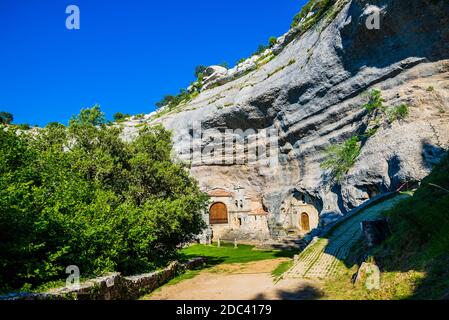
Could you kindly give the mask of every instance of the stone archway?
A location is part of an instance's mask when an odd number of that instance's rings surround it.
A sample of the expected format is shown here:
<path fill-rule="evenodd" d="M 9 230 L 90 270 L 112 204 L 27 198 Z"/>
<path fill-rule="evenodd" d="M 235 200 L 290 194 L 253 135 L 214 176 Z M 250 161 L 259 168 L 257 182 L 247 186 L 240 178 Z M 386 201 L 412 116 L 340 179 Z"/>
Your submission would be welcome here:
<path fill-rule="evenodd" d="M 320 218 L 319 215 L 319 202 L 309 195 L 296 191 L 286 197 L 281 206 L 280 211 L 283 230 L 289 233 L 307 234 L 319 227 Z"/>
<path fill-rule="evenodd" d="M 211 225 L 228 224 L 228 211 L 227 207 L 224 203 L 220 202 L 216 202 L 218 203 L 215 203 L 211 206 L 209 211 L 210 217 L 209 217 Z"/>

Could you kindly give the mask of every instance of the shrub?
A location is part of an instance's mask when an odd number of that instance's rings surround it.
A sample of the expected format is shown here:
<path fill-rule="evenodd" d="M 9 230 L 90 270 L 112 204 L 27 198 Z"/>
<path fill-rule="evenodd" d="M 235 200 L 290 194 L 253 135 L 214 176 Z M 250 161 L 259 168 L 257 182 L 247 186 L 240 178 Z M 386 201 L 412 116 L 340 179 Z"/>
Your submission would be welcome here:
<path fill-rule="evenodd" d="M 270 37 L 269 40 L 269 46 L 270 48 L 274 46 L 274 44 L 275 46 L 277 42 L 277 38 L 275 37 Z"/>
<path fill-rule="evenodd" d="M 261 55 L 264 51 L 268 49 L 268 46 L 261 44 L 256 51 L 253 55 Z"/>
<path fill-rule="evenodd" d="M 361 150 L 361 145 L 359 136 L 354 136 L 341 144 L 332 145 L 325 150 L 325 155 L 324 160 L 320 167 L 326 170 L 330 170 L 330 175 L 332 179 L 337 182 L 341 182 L 347 173 L 354 165 L 356 160 L 359 155 Z"/>
<path fill-rule="evenodd" d="M 386 102 L 382 97 L 381 90 L 373 89 L 369 94 L 369 101 L 362 107 L 367 110 L 368 114 L 373 115 L 379 126 L 381 122 L 387 122 L 391 124 L 395 121 L 406 118 L 409 114 L 409 107 L 407 104 L 403 104 L 396 106 L 392 107 L 388 107 L 382 103 Z"/>
<path fill-rule="evenodd" d="M 114 121 L 118 122 L 123 121 L 130 117 L 130 115 L 128 114 L 124 114 L 120 112 L 118 112 L 113 115 L 113 117 Z"/>
<path fill-rule="evenodd" d="M 390 123 L 396 121 L 396 120 L 405 119 L 409 114 L 409 106 L 406 104 L 402 104 L 400 105 L 389 109 L 388 114 L 389 119 Z"/>
<path fill-rule="evenodd" d="M 19 130 L 21 130 L 26 131 L 31 129 L 31 126 L 30 125 L 25 123 L 26 124 L 20 124 L 16 126 Z"/>
<path fill-rule="evenodd" d="M 363 135 L 364 138 L 369 138 L 373 136 L 377 133 L 378 129 L 378 127 L 374 127 L 372 128 L 371 128 L 367 130 L 366 131 Z"/>
<path fill-rule="evenodd" d="M 174 99 L 175 97 L 172 95 L 165 95 L 164 98 L 155 104 L 158 107 L 156 108 L 161 108 L 166 106 L 170 104 Z"/>
<path fill-rule="evenodd" d="M 156 103 L 156 106 L 159 108 L 166 106 L 171 110 L 173 109 L 182 103 L 191 100 L 194 96 L 193 94 L 184 89 L 181 89 L 179 94 L 175 96 L 169 95 L 165 96 L 161 101 Z M 201 85 L 202 87 L 202 82 Z"/>
<path fill-rule="evenodd" d="M 195 77 L 198 78 L 200 74 L 204 74 L 204 72 L 207 68 L 207 67 L 203 65 L 200 65 L 196 67 L 195 70 Z"/>
<path fill-rule="evenodd" d="M 46 127 L 47 128 L 51 128 L 64 127 L 64 125 L 58 122 L 51 122 L 47 124 Z"/>
<path fill-rule="evenodd" d="M 290 28 L 296 27 L 302 20 L 306 18 L 309 13 L 314 11 L 316 13 L 312 17 L 305 21 L 306 27 L 305 25 L 305 30 L 306 30 L 315 24 L 333 4 L 334 4 L 335 0 L 310 0 L 294 18 Z"/>
<path fill-rule="evenodd" d="M 208 199 L 200 190 L 183 165 L 171 161 L 172 144 L 171 134 L 161 127 L 144 128 L 135 141 L 125 142 L 120 138 L 121 128 L 107 126 L 102 111 L 97 107 L 84 110 L 70 121 L 69 126 L 48 126 L 40 131 L 39 135 L 16 135 L 10 130 L 0 130 L 0 287 L 7 290 L 35 286 L 47 282 L 66 278 L 65 267 L 76 264 L 81 269 L 83 278 L 100 275 L 111 270 L 129 274 L 151 271 L 163 264 L 175 254 L 179 245 L 190 240 L 203 229 L 201 213 L 205 208 Z"/>
<path fill-rule="evenodd" d="M 370 93 L 369 100 L 370 101 L 363 106 L 369 113 L 373 113 L 377 110 L 385 111 L 385 107 L 383 106 L 383 102 L 385 102 L 385 101 L 382 97 L 381 91 L 377 89 L 373 89 Z"/>

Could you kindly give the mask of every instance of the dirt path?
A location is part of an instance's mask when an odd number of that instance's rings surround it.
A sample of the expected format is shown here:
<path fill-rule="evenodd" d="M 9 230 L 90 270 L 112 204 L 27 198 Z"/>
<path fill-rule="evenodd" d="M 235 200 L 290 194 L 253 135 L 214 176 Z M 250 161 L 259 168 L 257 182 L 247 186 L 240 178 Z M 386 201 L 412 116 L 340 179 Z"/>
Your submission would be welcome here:
<path fill-rule="evenodd" d="M 146 298 L 149 300 L 266 300 L 274 300 L 278 299 L 289 300 L 296 300 L 313 299 L 320 296 L 319 289 L 319 283 L 306 280 L 288 279 L 275 283 L 271 273 L 284 259 L 278 259 L 276 260 L 268 260 L 245 264 L 222 265 L 208 270 L 202 271 L 199 275 L 192 279 L 186 280 L 174 285 L 166 285 Z"/>

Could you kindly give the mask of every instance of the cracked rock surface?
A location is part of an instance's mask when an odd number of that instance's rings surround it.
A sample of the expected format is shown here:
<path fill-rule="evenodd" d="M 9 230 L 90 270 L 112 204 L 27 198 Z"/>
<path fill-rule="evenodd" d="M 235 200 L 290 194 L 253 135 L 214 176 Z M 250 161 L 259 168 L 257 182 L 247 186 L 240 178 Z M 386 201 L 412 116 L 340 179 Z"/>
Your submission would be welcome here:
<path fill-rule="evenodd" d="M 275 129 L 279 131 L 278 163 L 268 168 L 265 164 L 220 164 L 192 163 L 191 172 L 199 181 L 204 190 L 220 187 L 232 190 L 237 185 L 245 188 L 248 195 L 262 199 L 273 223 L 282 224 L 281 206 L 294 191 L 306 195 L 319 210 L 321 226 L 332 222 L 377 194 L 395 190 L 405 183 L 419 181 L 429 174 L 432 167 L 438 161 L 449 144 L 449 3 L 445 1 L 434 2 L 425 0 L 396 1 L 386 0 L 345 0 L 340 0 L 330 9 L 336 13 L 321 20 L 313 27 L 290 43 L 268 63 L 238 79 L 204 91 L 180 108 L 149 120 L 150 125 L 160 123 L 174 132 L 175 150 L 189 150 L 184 138 L 190 134 L 192 127 L 199 124 L 200 130 L 216 129 L 222 131 L 229 129 Z M 369 124 L 369 116 L 362 106 L 368 101 L 366 93 L 375 88 L 381 90 L 385 106 L 410 105 L 410 114 L 406 119 L 383 125 L 366 141 L 356 162 L 340 185 L 332 185 L 327 174 L 320 166 L 323 160 L 323 151 L 332 144 L 340 143 L 353 136 L 363 133 Z M 380 8 L 381 26 L 379 30 L 368 30 L 365 25 L 368 4 Z M 129 123 L 124 134 L 129 137 L 138 129 Z"/>

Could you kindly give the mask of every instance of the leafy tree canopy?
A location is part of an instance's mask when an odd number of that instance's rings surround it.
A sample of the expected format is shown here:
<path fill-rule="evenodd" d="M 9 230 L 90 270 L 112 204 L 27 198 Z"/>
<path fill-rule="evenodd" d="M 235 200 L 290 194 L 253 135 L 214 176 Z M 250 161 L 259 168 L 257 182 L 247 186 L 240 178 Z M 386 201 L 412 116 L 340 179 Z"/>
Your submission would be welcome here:
<path fill-rule="evenodd" d="M 195 76 L 197 79 L 200 75 L 201 74 L 205 73 L 204 72 L 207 68 L 206 66 L 202 65 L 198 65 L 195 69 Z"/>
<path fill-rule="evenodd" d="M 65 268 L 70 265 L 76 265 L 80 268 L 82 277 L 96 276 L 113 270 L 129 274 L 151 271 L 164 263 L 175 255 L 180 244 L 190 241 L 205 227 L 201 217 L 208 200 L 182 164 L 173 162 L 171 158 L 172 146 L 171 133 L 160 127 L 144 128 L 133 142 L 124 142 L 120 137 L 121 129 L 106 125 L 104 115 L 96 105 L 72 118 L 68 127 L 52 125 L 42 129 L 38 135 L 17 135 L 11 130 L 0 130 L 0 288 L 11 289 L 34 286 L 50 281 L 66 279 Z"/>
<path fill-rule="evenodd" d="M 131 116 L 128 114 L 124 114 L 120 112 L 116 112 L 118 113 L 115 113 L 113 117 L 114 121 L 121 121 L 125 120 Z"/>
<path fill-rule="evenodd" d="M 12 114 L 8 112 L 2 111 L 4 112 L 0 112 L 0 124 L 11 124 L 14 118 Z"/>

